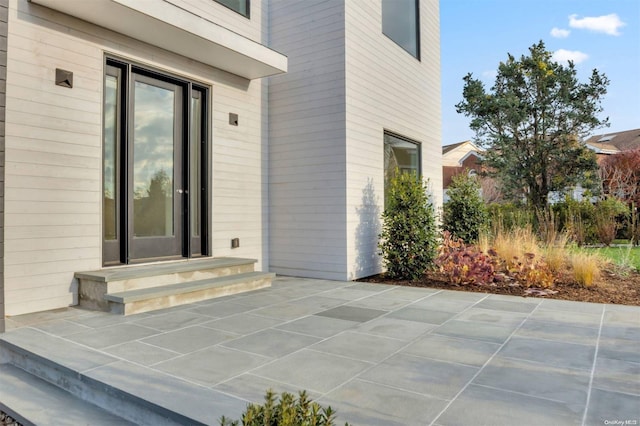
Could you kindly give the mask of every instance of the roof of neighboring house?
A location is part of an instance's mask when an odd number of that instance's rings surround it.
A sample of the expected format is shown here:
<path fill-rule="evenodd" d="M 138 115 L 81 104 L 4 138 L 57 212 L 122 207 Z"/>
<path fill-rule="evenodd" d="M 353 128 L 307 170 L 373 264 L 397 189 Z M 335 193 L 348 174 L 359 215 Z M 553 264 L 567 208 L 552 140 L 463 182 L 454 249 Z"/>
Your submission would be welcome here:
<path fill-rule="evenodd" d="M 601 134 L 592 136 L 585 141 L 585 144 L 592 148 L 596 153 L 609 154 L 640 148 L 640 128 L 631 130 Z"/>
<path fill-rule="evenodd" d="M 458 147 L 463 145 L 466 143 L 470 143 L 470 141 L 463 141 L 461 142 L 443 146 L 442 149 L 442 153 L 445 154 L 453 150 Z"/>
<path fill-rule="evenodd" d="M 485 152 L 477 146 L 471 141 L 467 140 L 458 143 L 442 146 L 443 166 L 460 166 L 463 162 L 470 154 L 478 156 L 479 153 Z"/>

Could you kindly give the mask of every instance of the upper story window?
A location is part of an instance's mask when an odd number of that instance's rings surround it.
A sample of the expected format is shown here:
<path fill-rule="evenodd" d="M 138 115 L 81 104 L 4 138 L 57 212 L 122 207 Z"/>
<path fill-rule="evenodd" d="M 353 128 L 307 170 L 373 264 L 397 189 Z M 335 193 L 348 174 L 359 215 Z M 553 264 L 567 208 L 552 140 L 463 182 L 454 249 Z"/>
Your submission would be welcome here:
<path fill-rule="evenodd" d="M 382 32 L 414 57 L 420 60 L 420 53 L 419 12 L 419 0 L 382 0 Z"/>
<path fill-rule="evenodd" d="M 250 0 L 214 0 L 217 2 L 225 6 L 246 17 L 249 18 L 250 14 Z"/>

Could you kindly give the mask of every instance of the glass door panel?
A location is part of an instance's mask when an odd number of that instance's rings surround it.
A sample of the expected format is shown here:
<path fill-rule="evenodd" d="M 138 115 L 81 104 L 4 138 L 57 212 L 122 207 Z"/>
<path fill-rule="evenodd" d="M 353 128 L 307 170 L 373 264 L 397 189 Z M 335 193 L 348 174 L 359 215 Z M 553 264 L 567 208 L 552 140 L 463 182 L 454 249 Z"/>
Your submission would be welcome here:
<path fill-rule="evenodd" d="M 103 156 L 103 254 L 105 263 L 120 263 L 120 249 L 119 216 L 120 209 L 119 172 L 120 135 L 121 131 L 120 122 L 121 100 L 120 96 L 122 80 L 121 70 L 115 67 L 107 67 L 107 72 L 105 77 L 103 119 L 104 123 Z"/>
<path fill-rule="evenodd" d="M 132 152 L 130 169 L 131 183 L 131 244 L 132 258 L 149 258 L 182 255 L 181 235 L 182 217 L 181 212 L 182 192 L 180 159 L 182 139 L 181 122 L 182 118 L 181 105 L 182 88 L 177 85 L 154 79 L 150 77 L 134 74 L 132 104 Z"/>
<path fill-rule="evenodd" d="M 134 210 L 134 237 L 174 236 L 174 214 L 173 210 L 174 188 L 173 182 L 175 131 L 174 127 L 175 109 L 175 92 L 171 90 L 137 81 L 135 82 L 134 119 L 133 188 Z"/>
<path fill-rule="evenodd" d="M 201 236 L 202 228 L 202 194 L 203 190 L 202 179 L 202 156 L 203 134 L 203 94 L 199 91 L 193 89 L 191 100 L 191 113 L 189 159 L 189 187 L 190 235 L 191 255 L 197 255 L 202 254 Z"/>

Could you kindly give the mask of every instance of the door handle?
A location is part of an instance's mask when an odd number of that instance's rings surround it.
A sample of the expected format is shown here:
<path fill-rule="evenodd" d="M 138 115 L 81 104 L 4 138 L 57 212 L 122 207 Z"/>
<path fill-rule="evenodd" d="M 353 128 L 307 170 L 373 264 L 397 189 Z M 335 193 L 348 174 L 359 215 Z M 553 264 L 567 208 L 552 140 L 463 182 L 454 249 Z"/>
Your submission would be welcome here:
<path fill-rule="evenodd" d="M 176 192 L 180 194 L 182 194 L 184 191 L 181 189 L 177 189 Z"/>

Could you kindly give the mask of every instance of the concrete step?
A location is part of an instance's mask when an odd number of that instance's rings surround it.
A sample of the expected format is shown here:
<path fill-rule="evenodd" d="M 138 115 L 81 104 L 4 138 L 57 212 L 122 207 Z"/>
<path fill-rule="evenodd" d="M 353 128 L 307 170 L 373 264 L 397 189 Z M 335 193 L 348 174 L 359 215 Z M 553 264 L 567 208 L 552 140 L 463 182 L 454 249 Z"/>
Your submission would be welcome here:
<path fill-rule="evenodd" d="M 160 286 L 253 272 L 256 259 L 234 258 L 199 258 L 194 259 L 148 264 L 106 268 L 94 271 L 75 272 L 75 277 L 78 282 L 79 303 L 82 307 L 106 311 L 110 310 L 109 302 L 105 300 L 104 295 Z"/>
<path fill-rule="evenodd" d="M 78 398 L 68 392 L 21 369 L 10 364 L 0 364 L 0 409 L 25 426 L 32 425 L 44 426 L 49 425 L 102 425 L 106 426 L 119 425 L 133 425 L 134 423 Z"/>
<path fill-rule="evenodd" d="M 270 287 L 275 275 L 274 273 L 250 272 L 234 275 L 153 287 L 106 294 L 103 298 L 109 303 L 109 311 L 113 313 L 127 315 L 147 312 L 219 297 Z"/>
<path fill-rule="evenodd" d="M 17 419 L 28 424 L 84 425 L 105 424 L 117 425 L 130 424 L 161 426 L 187 425 L 216 425 L 222 414 L 237 419 L 246 406 L 247 402 L 196 384 L 190 383 L 157 370 L 122 360 L 86 346 L 27 327 L 0 334 L 0 364 L 4 375 L 0 374 L 0 400 Z M 68 415 L 84 403 L 84 417 L 80 420 L 66 421 L 50 408 L 40 409 L 36 407 L 45 398 L 45 394 L 56 395 L 58 408 Z M 115 422 L 100 423 L 110 415 L 120 417 Z"/>

